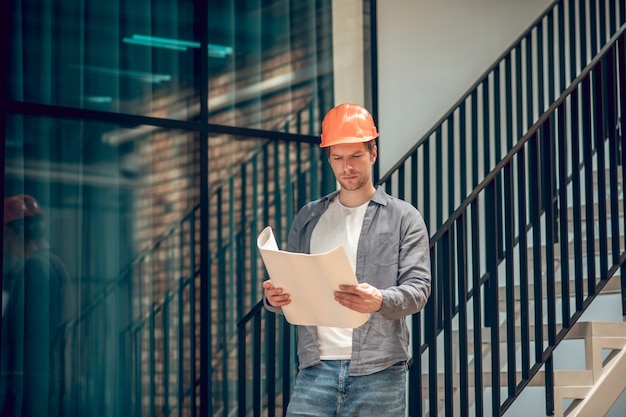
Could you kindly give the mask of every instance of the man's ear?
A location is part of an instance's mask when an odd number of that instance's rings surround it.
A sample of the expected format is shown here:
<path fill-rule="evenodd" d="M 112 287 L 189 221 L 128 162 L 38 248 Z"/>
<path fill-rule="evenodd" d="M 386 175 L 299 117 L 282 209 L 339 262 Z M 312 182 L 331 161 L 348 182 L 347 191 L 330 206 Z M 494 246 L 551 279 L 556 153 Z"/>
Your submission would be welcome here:
<path fill-rule="evenodd" d="M 378 146 L 374 145 L 371 150 L 371 159 L 372 163 L 376 162 L 377 156 L 377 147 Z"/>

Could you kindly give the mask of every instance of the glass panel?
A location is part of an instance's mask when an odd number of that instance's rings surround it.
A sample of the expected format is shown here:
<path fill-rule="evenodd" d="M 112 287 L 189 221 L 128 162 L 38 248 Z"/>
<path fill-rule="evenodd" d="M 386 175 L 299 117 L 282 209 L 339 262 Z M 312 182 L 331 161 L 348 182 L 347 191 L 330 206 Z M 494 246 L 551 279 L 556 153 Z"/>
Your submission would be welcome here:
<path fill-rule="evenodd" d="M 313 109 L 314 119 L 318 120 L 333 104 L 332 71 L 332 49 L 331 0 L 272 0 L 226 1 L 209 1 L 209 49 L 213 45 L 217 51 L 209 54 L 209 122 L 213 123 L 296 133 L 319 134 L 318 123 L 314 123 L 312 131 L 297 130 L 298 116 L 306 109 Z"/>
<path fill-rule="evenodd" d="M 199 262 L 198 166 L 194 158 L 198 142 L 195 134 L 179 131 L 155 130 L 141 125 L 141 134 L 119 145 L 112 145 L 107 138 L 121 132 L 116 126 L 95 123 L 10 115 L 8 121 L 5 173 L 6 196 L 29 194 L 38 201 L 41 211 L 13 204 L 6 214 L 13 213 L 4 229 L 3 283 L 2 370 L 0 407 L 13 406 L 13 415 L 54 416 L 115 416 L 148 415 L 156 410 L 190 408 L 194 379 L 177 377 L 196 368 L 194 314 L 196 293 L 193 288 Z"/>
<path fill-rule="evenodd" d="M 166 0 L 109 1 L 87 0 L 80 2 L 56 0 L 24 0 L 21 7 L 15 7 L 11 50 L 9 96 L 11 100 L 138 114 L 182 120 L 193 120 L 199 112 L 198 80 L 194 77 L 200 64 L 193 59 L 201 43 L 194 36 L 194 2 Z M 291 118 L 293 125 L 297 113 L 314 104 L 321 115 L 332 106 L 332 72 L 331 1 L 258 0 L 242 2 L 220 1 L 210 2 L 208 18 L 209 122 L 270 130 L 297 132 L 285 120 Z"/>
<path fill-rule="evenodd" d="M 194 52 L 200 45 L 193 33 L 193 2 L 173 0 L 106 0 L 63 1 L 59 0 L 23 0 L 14 7 L 13 30 L 9 74 L 12 81 L 9 85 L 9 96 L 11 100 L 138 114 L 184 120 L 193 118 L 198 109 L 198 96 L 194 86 Z"/>

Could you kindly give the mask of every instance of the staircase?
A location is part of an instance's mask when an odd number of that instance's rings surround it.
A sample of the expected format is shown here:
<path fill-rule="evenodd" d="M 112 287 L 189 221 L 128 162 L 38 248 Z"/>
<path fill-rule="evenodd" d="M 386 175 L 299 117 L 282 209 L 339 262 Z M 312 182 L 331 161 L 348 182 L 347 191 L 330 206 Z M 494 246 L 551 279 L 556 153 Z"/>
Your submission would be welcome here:
<path fill-rule="evenodd" d="M 574 326 L 567 335 L 566 339 L 584 339 L 585 363 L 585 370 L 564 370 L 555 372 L 555 381 L 554 394 L 555 400 L 554 417 L 585 417 L 604 416 L 609 411 L 626 387 L 626 380 L 624 376 L 626 372 L 626 322 L 581 322 Z M 566 399 L 573 399 L 568 408 L 564 411 L 563 404 Z M 609 353 L 605 354 L 606 349 Z"/>

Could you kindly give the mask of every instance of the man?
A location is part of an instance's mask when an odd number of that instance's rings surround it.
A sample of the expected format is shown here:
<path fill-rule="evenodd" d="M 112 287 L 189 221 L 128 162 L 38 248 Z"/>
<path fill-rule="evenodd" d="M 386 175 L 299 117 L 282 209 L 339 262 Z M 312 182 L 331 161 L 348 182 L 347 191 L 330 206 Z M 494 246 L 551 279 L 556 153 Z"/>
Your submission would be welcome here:
<path fill-rule="evenodd" d="M 305 326 L 297 327 L 299 370 L 287 412 L 288 416 L 405 416 L 406 365 L 409 358 L 409 334 L 405 317 L 422 310 L 430 294 L 430 266 L 429 235 L 424 221 L 417 209 L 408 203 L 388 195 L 381 187 L 374 187 L 371 172 L 378 154 L 375 140 L 379 135 L 371 115 L 362 106 L 346 103 L 331 109 L 322 122 L 321 147 L 326 149 L 329 163 L 341 189 L 303 207 L 295 218 L 288 237 L 288 252 L 322 253 L 341 245 L 345 248 L 359 283 L 355 286 L 342 286 L 334 294 L 335 301 L 357 312 L 372 313 L 367 322 L 357 329 Z M 268 280 L 263 283 L 266 309 L 278 313 L 290 302 L 290 294 L 275 286 Z"/>
<path fill-rule="evenodd" d="M 59 258 L 51 252 L 45 236 L 44 212 L 36 199 L 29 195 L 18 195 L 4 199 L 2 310 L 2 330 L 0 396 L 0 416 L 25 417 L 35 416 L 40 417 L 67 416 L 72 414 L 62 411 L 65 337 L 64 323 L 68 318 L 68 310 L 72 301 L 69 297 L 68 273 Z"/>

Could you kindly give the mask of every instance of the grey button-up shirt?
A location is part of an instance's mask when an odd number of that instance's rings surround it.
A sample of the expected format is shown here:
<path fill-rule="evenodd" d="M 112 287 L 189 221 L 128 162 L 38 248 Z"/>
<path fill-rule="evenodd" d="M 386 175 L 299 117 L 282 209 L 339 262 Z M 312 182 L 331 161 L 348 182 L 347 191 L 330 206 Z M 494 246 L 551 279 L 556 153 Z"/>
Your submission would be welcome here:
<path fill-rule="evenodd" d="M 429 236 L 423 217 L 413 205 L 389 195 L 379 187 L 370 201 L 366 211 L 357 249 L 356 274 L 358 281 L 368 283 L 382 291 L 383 299 L 381 310 L 372 314 L 367 322 L 353 331 L 352 353 L 350 375 L 368 375 L 384 369 L 398 362 L 409 359 L 409 333 L 405 317 L 423 309 L 429 297 L 431 276 L 430 263 Z M 320 199 L 309 203 L 300 210 L 293 223 L 289 233 L 287 251 L 310 254 L 310 240 L 312 232 L 330 202 L 339 192 L 336 191 Z M 299 368 L 305 368 L 320 363 L 320 355 L 317 338 L 317 328 L 313 326 L 297 326 Z M 276 313 L 282 313 L 282 308 L 270 306 L 265 299 L 265 308 Z"/>

